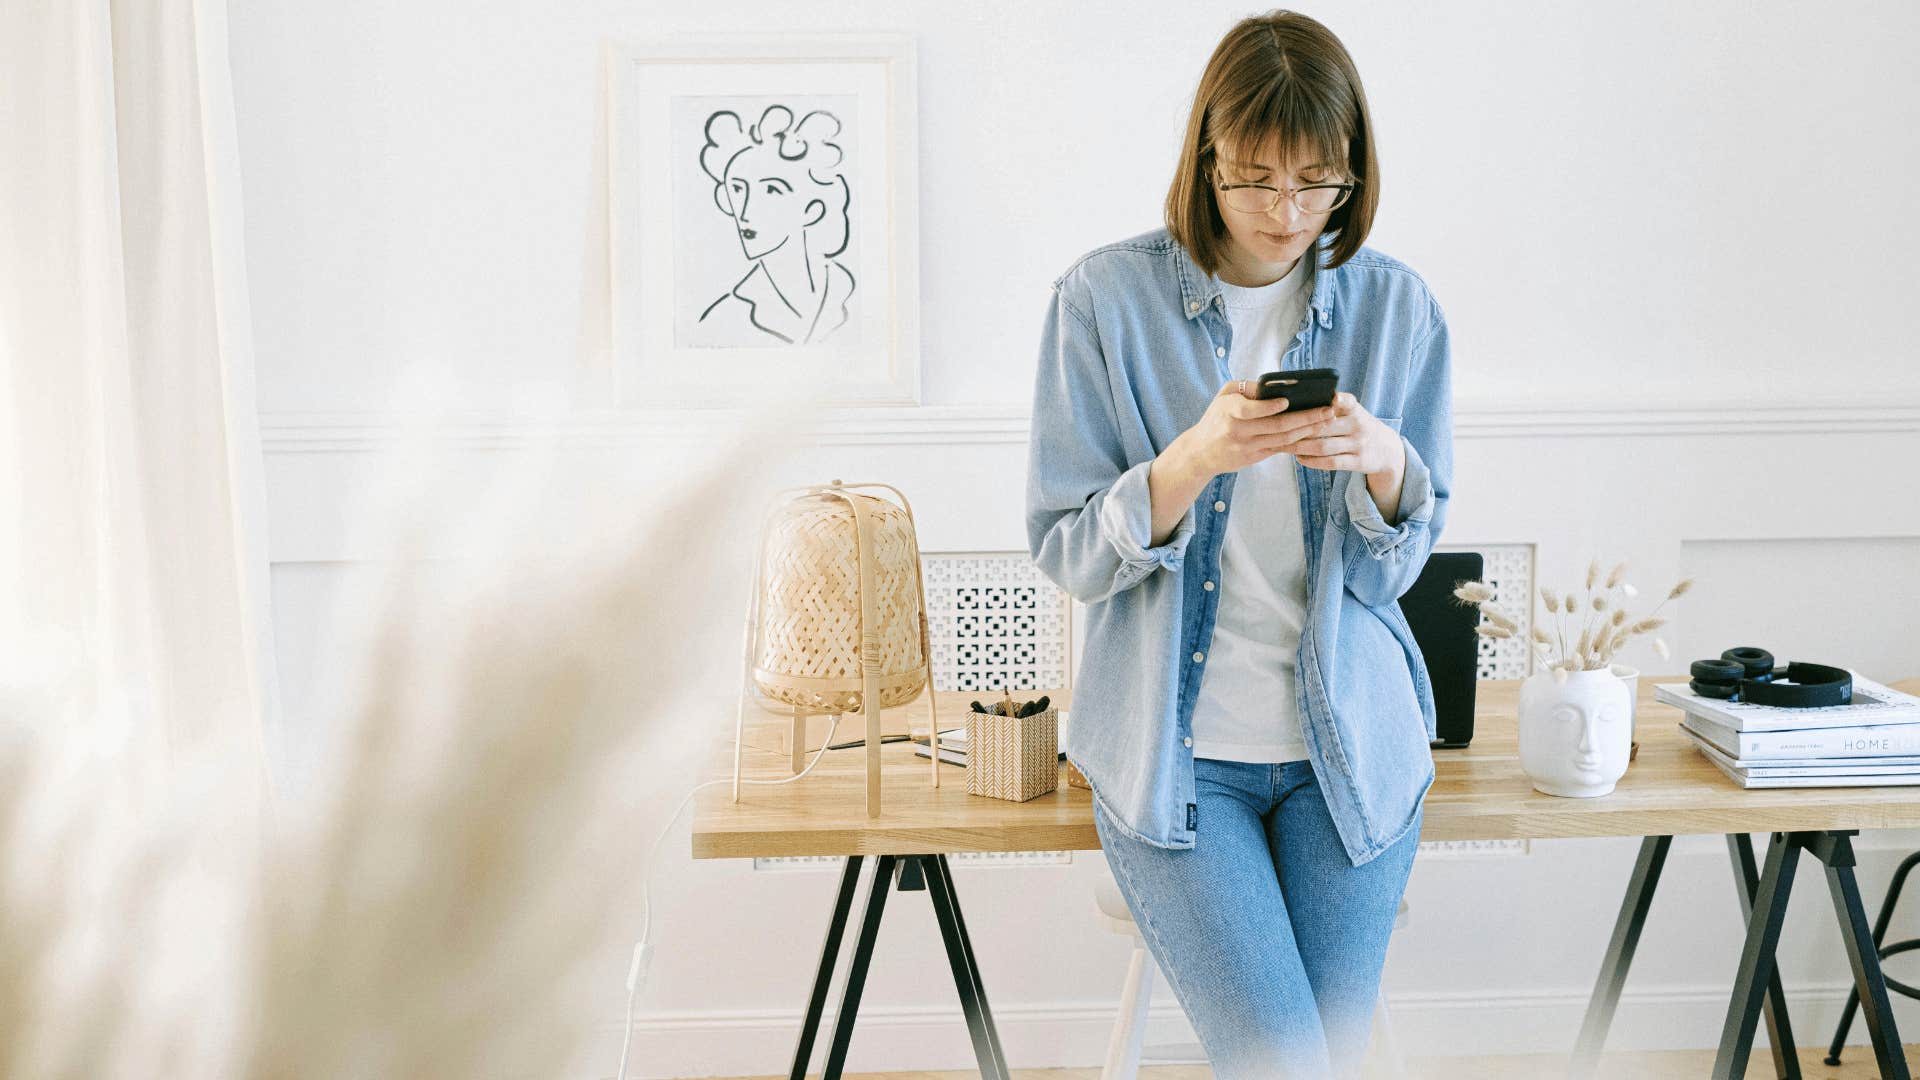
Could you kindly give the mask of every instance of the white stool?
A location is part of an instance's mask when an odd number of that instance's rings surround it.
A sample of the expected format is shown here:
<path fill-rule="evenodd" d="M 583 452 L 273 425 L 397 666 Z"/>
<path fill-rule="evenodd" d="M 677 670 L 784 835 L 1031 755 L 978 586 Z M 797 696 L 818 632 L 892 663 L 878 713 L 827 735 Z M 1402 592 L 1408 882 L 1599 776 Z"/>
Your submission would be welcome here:
<path fill-rule="evenodd" d="M 1155 965 L 1126 903 L 1102 856 L 1099 878 L 1095 886 L 1097 906 L 1110 931 L 1132 938 L 1133 949 L 1121 1000 L 1100 1080 L 1134 1080 L 1144 1055 L 1154 1064 L 1205 1064 L 1204 1048 L 1192 1043 L 1143 1047 L 1143 1038 L 1151 997 Z M 1406 1076 L 1405 1065 L 1394 1037 L 1383 987 L 1377 998 L 1374 1016 L 1375 1035 L 1367 1059 L 1370 1066 L 1383 1057 L 1390 1076 L 1400 1080 Z M 1404 897 L 1400 899 L 1393 929 L 1402 929 L 1408 923 L 1409 907 Z"/>

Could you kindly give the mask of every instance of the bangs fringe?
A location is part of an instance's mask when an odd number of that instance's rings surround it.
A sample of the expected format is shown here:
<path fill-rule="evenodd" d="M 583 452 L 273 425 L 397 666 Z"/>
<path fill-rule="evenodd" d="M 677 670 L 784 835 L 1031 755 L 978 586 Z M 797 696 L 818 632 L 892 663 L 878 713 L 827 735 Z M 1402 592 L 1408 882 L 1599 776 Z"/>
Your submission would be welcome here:
<path fill-rule="evenodd" d="M 1231 144 L 1242 153 L 1260 155 L 1277 148 L 1278 158 L 1271 163 L 1277 166 L 1297 157 L 1333 163 L 1343 175 L 1348 173 L 1348 145 L 1350 138 L 1337 108 L 1329 108 L 1327 103 L 1310 100 L 1307 87 L 1298 81 L 1282 80 L 1262 84 L 1249 99 L 1226 106 L 1219 132 L 1213 138 L 1216 153 L 1221 143 Z"/>

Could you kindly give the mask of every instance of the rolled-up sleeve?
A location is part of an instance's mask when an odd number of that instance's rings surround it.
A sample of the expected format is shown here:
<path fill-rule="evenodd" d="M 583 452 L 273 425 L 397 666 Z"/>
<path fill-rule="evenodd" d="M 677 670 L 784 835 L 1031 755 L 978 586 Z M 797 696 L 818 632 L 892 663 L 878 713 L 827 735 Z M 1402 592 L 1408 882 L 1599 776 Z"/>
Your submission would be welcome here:
<path fill-rule="evenodd" d="M 1449 509 L 1453 459 L 1450 338 L 1442 309 L 1430 299 L 1430 322 L 1411 350 L 1408 391 L 1400 431 L 1407 458 L 1395 522 L 1388 522 L 1369 493 L 1364 474 L 1350 472 L 1344 498 L 1348 521 L 1348 538 L 1345 546 L 1346 586 L 1365 604 L 1378 607 L 1398 600 L 1416 581 L 1445 526 Z"/>
<path fill-rule="evenodd" d="M 1159 568 L 1178 569 L 1195 528 L 1191 506 L 1164 543 L 1151 545 L 1152 513 L 1149 480 L 1152 458 L 1129 465 L 1121 439 L 1107 363 L 1093 319 L 1056 282 L 1043 325 L 1033 400 L 1026 494 L 1026 524 L 1030 556 L 1048 578 L 1082 603 L 1096 603 L 1139 584 Z"/>

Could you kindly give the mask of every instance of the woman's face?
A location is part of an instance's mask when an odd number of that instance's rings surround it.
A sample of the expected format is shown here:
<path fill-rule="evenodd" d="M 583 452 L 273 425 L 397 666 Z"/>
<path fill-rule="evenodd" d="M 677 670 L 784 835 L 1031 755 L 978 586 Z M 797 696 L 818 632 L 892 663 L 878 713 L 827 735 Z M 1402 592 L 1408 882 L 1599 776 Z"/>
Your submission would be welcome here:
<path fill-rule="evenodd" d="M 1280 162 L 1277 144 L 1267 150 L 1248 152 L 1224 143 L 1218 149 L 1210 184 L 1217 209 L 1229 232 L 1230 284 L 1265 285 L 1284 276 L 1300 256 L 1312 248 L 1330 219 L 1332 213 L 1306 214 L 1284 195 L 1267 213 L 1248 213 L 1228 205 L 1221 184 L 1254 183 L 1294 189 L 1310 184 L 1344 182 L 1347 178 L 1344 165 L 1325 162 L 1307 154 L 1285 163 Z"/>
<path fill-rule="evenodd" d="M 729 165 L 725 187 L 743 252 L 748 259 L 759 259 L 788 243 L 797 233 L 823 216 L 818 206 L 811 205 L 814 185 L 807 177 L 802 163 L 784 160 L 771 146 L 755 146 L 737 156 Z"/>

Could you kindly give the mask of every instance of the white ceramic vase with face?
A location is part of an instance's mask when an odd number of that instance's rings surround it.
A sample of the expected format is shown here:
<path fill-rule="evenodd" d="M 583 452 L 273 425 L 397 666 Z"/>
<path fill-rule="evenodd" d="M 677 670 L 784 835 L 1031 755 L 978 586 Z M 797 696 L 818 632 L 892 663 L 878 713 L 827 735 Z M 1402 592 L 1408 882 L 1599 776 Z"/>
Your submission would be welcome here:
<path fill-rule="evenodd" d="M 1518 721 L 1518 740 L 1521 765 L 1539 792 L 1562 797 L 1596 797 L 1611 793 L 1628 766 L 1631 738 L 1631 699 L 1625 683 L 1609 669 L 1570 672 L 1563 684 L 1548 670 L 1529 677 L 1521 686 Z"/>

